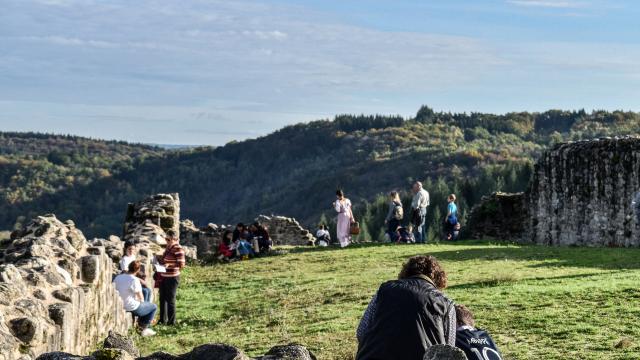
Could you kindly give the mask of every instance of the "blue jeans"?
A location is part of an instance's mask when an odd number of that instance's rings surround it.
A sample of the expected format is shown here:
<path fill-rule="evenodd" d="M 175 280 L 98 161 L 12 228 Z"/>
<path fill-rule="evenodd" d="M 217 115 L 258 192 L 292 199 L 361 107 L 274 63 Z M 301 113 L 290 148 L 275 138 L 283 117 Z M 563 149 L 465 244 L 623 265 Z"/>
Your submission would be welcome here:
<path fill-rule="evenodd" d="M 142 287 L 143 299 L 144 297 L 144 302 L 150 302 L 151 294 L 152 290 L 150 288 L 146 287 Z"/>
<path fill-rule="evenodd" d="M 419 224 L 415 226 L 414 233 L 414 235 L 416 243 L 425 243 L 426 241 L 426 221 L 425 221 L 427 213 L 427 208 L 420 208 L 419 212 L 419 216 L 420 222 Z"/>
<path fill-rule="evenodd" d="M 138 323 L 141 328 L 145 328 L 149 326 L 155 315 L 157 307 L 154 303 L 146 302 L 141 302 L 139 306 L 136 310 L 132 311 L 133 314 L 138 317 Z"/>

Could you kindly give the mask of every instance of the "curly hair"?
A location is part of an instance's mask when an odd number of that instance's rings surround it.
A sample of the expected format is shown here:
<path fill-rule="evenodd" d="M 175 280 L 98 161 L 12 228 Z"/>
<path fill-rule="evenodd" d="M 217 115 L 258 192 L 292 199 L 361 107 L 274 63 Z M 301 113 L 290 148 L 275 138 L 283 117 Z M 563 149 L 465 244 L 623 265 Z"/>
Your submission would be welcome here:
<path fill-rule="evenodd" d="M 418 275 L 423 275 L 429 277 L 437 288 L 441 290 L 445 289 L 447 286 L 447 274 L 435 257 L 430 255 L 418 255 L 410 258 L 403 266 L 398 276 L 399 279 L 404 279 Z"/>
<path fill-rule="evenodd" d="M 466 325 L 468 326 L 475 327 L 475 320 L 472 312 L 464 305 L 460 304 L 456 304 L 455 307 L 457 323 L 457 326 L 462 326 Z"/>

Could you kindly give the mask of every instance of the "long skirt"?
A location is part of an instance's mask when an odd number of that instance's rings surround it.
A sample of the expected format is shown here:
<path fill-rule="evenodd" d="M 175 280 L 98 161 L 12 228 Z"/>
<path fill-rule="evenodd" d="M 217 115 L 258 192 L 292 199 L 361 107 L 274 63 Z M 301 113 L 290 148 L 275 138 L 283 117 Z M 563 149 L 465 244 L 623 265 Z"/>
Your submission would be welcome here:
<path fill-rule="evenodd" d="M 345 247 L 349 245 L 351 240 L 350 229 L 350 225 L 351 221 L 349 216 L 343 213 L 339 213 L 337 221 L 337 237 L 341 246 L 341 247 Z"/>

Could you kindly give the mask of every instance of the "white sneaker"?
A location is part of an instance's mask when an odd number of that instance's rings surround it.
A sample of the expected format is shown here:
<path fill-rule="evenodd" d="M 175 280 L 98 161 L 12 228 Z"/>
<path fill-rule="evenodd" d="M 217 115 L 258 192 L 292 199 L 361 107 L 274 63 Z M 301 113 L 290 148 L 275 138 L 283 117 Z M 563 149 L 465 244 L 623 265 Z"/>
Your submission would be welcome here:
<path fill-rule="evenodd" d="M 156 332 L 150 328 L 146 328 L 141 332 L 141 336 L 143 337 L 147 337 L 151 336 L 156 335 Z"/>

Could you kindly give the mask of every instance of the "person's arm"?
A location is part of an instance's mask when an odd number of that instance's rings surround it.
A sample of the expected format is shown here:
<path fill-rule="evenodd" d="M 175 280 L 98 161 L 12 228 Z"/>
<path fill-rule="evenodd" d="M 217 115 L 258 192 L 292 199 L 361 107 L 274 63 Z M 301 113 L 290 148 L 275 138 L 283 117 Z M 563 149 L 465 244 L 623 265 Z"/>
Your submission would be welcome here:
<path fill-rule="evenodd" d="M 445 330 L 446 331 L 445 336 L 446 343 L 450 346 L 455 347 L 456 340 L 457 320 L 456 315 L 455 308 L 452 303 L 452 305 L 447 316 L 447 326 Z"/>
<path fill-rule="evenodd" d="M 336 212 L 341 213 L 339 212 L 343 212 L 342 205 L 340 201 L 338 200 L 337 199 L 334 203 L 334 207 Z"/>
<path fill-rule="evenodd" d="M 385 223 L 387 223 L 391 218 L 392 217 L 395 206 L 395 205 L 392 201 L 389 205 L 388 211 L 386 216 L 385 219 Z"/>
<path fill-rule="evenodd" d="M 361 319 L 358 327 L 356 331 L 356 335 L 358 342 L 362 342 L 364 336 L 369 330 L 373 321 L 377 308 L 377 292 L 372 298 L 365 311 Z"/>
<path fill-rule="evenodd" d="M 176 265 L 180 270 L 184 268 L 186 264 L 186 259 L 184 250 L 180 247 L 174 254 L 176 258 Z"/>
<path fill-rule="evenodd" d="M 134 280 L 132 286 L 132 290 L 134 291 L 136 299 L 137 300 L 141 302 L 145 301 L 142 293 L 142 289 L 140 281 L 137 277 L 134 277 Z"/>

